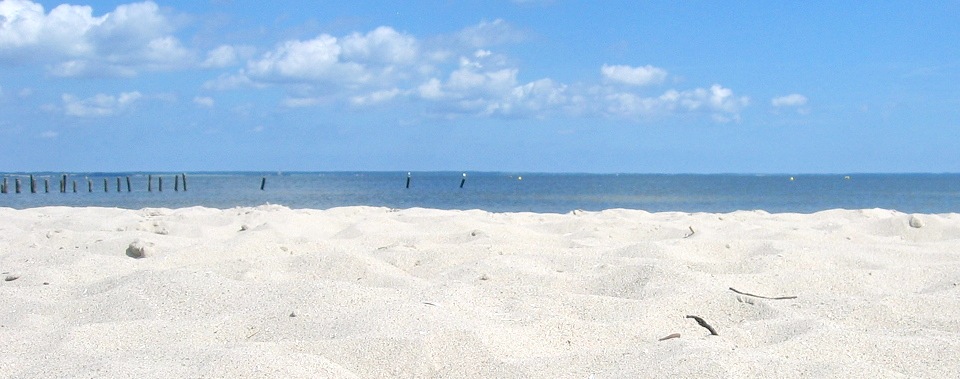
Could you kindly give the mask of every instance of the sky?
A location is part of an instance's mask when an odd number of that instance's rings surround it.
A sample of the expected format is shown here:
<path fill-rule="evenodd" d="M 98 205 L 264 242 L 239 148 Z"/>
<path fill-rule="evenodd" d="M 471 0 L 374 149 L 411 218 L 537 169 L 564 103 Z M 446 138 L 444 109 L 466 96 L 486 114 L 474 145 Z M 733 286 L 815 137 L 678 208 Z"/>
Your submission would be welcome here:
<path fill-rule="evenodd" d="M 200 0 L 187 2 L 57 1 L 0 0 L 0 171 L 449 171 L 645 173 L 845 173 L 960 172 L 960 0 L 856 2 L 838 1 L 578 1 L 556 0 L 420 1 L 274 1 Z"/>

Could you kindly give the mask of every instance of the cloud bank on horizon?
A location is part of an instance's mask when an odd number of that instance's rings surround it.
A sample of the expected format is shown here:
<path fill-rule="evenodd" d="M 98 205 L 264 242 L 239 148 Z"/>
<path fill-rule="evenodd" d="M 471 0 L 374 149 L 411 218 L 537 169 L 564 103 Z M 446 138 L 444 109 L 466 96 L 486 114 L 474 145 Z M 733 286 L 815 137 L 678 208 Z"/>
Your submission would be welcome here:
<path fill-rule="evenodd" d="M 327 5 L 285 0 L 266 10 L 249 9 L 239 2 L 217 1 L 172 5 L 88 0 L 86 5 L 28 0 L 0 0 L 0 109 L 8 116 L 0 122 L 1 147 L 17 152 L 13 167 L 58 169 L 67 159 L 37 152 L 50 144 L 108 147 L 148 138 L 162 147 L 193 146 L 196 153 L 171 163 L 206 169 L 304 168 L 293 152 L 316 150 L 316 160 L 334 161 L 330 169 L 443 169 L 470 166 L 491 170 L 687 172 L 960 171 L 960 160 L 949 153 L 959 147 L 948 137 L 960 131 L 960 95 L 949 84 L 960 67 L 957 48 L 937 41 L 960 35 L 947 16 L 956 2 L 917 7 L 897 2 L 862 12 L 845 5 L 741 4 L 733 7 L 665 2 L 586 5 L 547 0 L 446 3 Z M 926 156 L 913 160 L 896 150 L 905 142 L 933 146 Z M 113 165 L 138 169 L 157 160 L 149 156 Z M 92 170 L 105 156 L 96 154 L 71 164 Z M 256 158 L 239 158 L 265 146 L 276 152 Z M 201 145 L 211 137 L 222 141 L 214 146 Z"/>

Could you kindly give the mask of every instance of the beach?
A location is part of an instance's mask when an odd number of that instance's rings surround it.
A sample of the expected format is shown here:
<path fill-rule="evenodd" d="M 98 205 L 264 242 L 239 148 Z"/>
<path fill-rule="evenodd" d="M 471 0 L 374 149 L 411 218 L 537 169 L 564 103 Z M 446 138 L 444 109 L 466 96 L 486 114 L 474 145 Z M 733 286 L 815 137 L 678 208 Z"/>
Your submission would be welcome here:
<path fill-rule="evenodd" d="M 494 213 L 478 210 L 398 209 L 354 206 L 317 210 L 267 205 L 224 209 L 196 207 L 127 209 L 92 207 L 0 208 L 0 376 L 8 378 L 115 377 L 240 378 L 507 377 L 540 378 L 696 377 L 960 377 L 960 214 L 911 214 L 881 209 L 819 211 L 811 214 L 741 211 L 726 213 L 650 212 L 620 209 L 558 213 Z"/>

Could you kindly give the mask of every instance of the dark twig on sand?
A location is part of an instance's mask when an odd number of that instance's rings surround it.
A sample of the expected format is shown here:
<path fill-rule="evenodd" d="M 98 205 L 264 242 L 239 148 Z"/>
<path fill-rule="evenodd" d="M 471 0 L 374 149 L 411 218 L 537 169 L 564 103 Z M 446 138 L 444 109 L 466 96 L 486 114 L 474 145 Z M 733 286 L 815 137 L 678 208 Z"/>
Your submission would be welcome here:
<path fill-rule="evenodd" d="M 692 236 L 696 233 L 692 226 L 689 226 L 690 233 L 684 236 L 684 238 L 688 238 Z"/>
<path fill-rule="evenodd" d="M 659 341 L 663 341 L 676 338 L 680 338 L 680 334 L 678 333 L 674 333 L 659 339 Z"/>
<path fill-rule="evenodd" d="M 792 296 L 772 297 L 762 296 L 748 293 L 737 290 L 731 287 L 729 289 L 734 292 L 738 294 L 748 296 L 765 299 L 776 300 L 796 299 L 798 297 L 796 296 Z"/>
<path fill-rule="evenodd" d="M 704 319 L 698 316 L 688 315 L 687 314 L 686 318 L 691 318 L 695 320 L 699 325 L 705 328 L 713 335 L 719 335 L 714 328 L 707 323 Z"/>

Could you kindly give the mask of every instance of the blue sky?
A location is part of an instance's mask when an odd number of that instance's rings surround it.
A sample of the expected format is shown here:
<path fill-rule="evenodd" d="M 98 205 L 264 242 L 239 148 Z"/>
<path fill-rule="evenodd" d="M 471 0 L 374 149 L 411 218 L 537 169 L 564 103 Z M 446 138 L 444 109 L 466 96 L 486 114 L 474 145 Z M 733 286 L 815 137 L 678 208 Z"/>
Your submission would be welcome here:
<path fill-rule="evenodd" d="M 97 1 L 68 4 L 48 1 L 0 0 L 0 170 L 8 171 L 415 170 L 575 172 L 706 173 L 960 172 L 960 1 L 808 2 L 766 1 L 394 1 L 293 1 L 253 2 L 218 0 L 168 3 Z"/>

